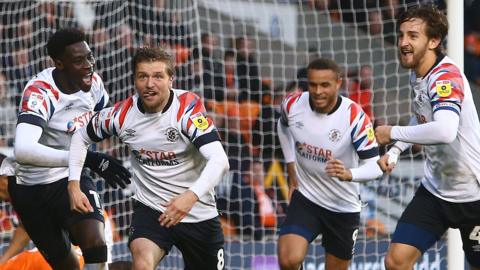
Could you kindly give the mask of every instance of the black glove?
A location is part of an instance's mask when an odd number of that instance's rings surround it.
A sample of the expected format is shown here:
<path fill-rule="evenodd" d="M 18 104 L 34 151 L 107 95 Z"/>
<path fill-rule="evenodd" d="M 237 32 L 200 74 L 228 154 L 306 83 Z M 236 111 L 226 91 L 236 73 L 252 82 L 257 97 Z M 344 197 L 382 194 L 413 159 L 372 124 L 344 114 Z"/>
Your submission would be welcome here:
<path fill-rule="evenodd" d="M 131 173 L 125 168 L 122 165 L 119 161 L 112 157 L 108 155 L 98 152 L 88 151 L 85 162 L 85 166 L 89 168 L 95 172 L 107 182 L 112 188 L 117 188 L 117 183 L 121 188 L 125 188 L 127 184 L 131 183 L 130 179 Z"/>

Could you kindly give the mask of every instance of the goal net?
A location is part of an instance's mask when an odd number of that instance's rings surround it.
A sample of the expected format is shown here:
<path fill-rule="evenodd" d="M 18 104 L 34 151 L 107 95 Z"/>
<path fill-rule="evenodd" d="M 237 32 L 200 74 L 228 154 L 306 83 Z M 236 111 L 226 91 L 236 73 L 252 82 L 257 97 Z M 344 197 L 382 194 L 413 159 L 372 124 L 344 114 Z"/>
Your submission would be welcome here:
<path fill-rule="evenodd" d="M 135 48 L 146 45 L 160 45 L 168 48 L 174 56 L 177 65 L 174 87 L 193 91 L 201 96 L 218 129 L 230 161 L 231 169 L 217 188 L 217 196 L 225 237 L 225 269 L 278 269 L 276 255 L 278 229 L 285 217 L 288 190 L 285 169 L 275 128 L 279 115 L 279 104 L 287 92 L 307 90 L 305 65 L 317 56 L 335 59 L 344 70 L 342 94 L 356 100 L 374 120 L 375 124 L 407 124 L 411 113 L 407 71 L 401 68 L 397 59 L 395 17 L 406 8 L 419 2 L 411 0 L 369 1 L 339 0 L 211 0 L 67 1 L 16 1 L 0 0 L 0 57 L 2 64 L 0 71 L 0 152 L 12 154 L 17 109 L 23 87 L 31 76 L 52 64 L 46 53 L 46 42 L 55 29 L 67 26 L 81 26 L 89 36 L 89 42 L 97 61 L 97 72 L 103 77 L 112 102 L 120 101 L 134 92 L 130 62 Z M 389 240 L 402 211 L 412 197 L 423 173 L 423 156 L 421 147 L 415 147 L 403 154 L 400 163 L 391 176 L 362 185 L 361 194 L 364 205 L 361 215 L 361 224 L 351 269 L 381 269 Z M 118 191 L 104 186 L 104 181 L 97 181 L 97 187 L 102 195 L 105 207 L 115 225 L 113 260 L 131 260 L 126 244 L 132 209 L 131 190 Z M 417 269 L 445 269 L 446 246 L 443 238 L 420 259 Z M 7 247 L 17 222 L 9 202 L 2 202 L 0 216 L 1 248 Z M 310 247 L 305 262 L 305 269 L 323 269 L 325 259 L 320 236 Z M 115 138 L 96 145 L 97 150 L 106 151 L 128 163 L 127 149 Z M 162 269 L 183 269 L 181 254 L 175 248 L 162 263 Z"/>

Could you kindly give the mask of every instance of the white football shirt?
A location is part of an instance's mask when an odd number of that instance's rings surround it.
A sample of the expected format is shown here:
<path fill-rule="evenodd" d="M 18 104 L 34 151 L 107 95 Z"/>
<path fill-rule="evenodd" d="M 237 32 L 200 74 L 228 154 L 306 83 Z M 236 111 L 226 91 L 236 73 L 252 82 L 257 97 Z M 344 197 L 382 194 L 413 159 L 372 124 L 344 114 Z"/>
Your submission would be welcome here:
<path fill-rule="evenodd" d="M 135 186 L 135 199 L 157 211 L 164 212 L 165 208 L 162 204 L 189 189 L 198 179 L 206 163 L 205 159 L 198 150 L 201 146 L 211 142 L 220 140 L 216 129 L 211 119 L 206 116 L 206 112 L 202 102 L 198 96 L 188 91 L 173 89 L 170 94 L 170 98 L 163 112 L 153 113 L 146 113 L 137 94 L 117 104 L 113 107 L 104 109 L 92 118 L 86 129 L 79 130 L 82 137 L 90 141 L 99 141 L 112 135 L 118 136 L 129 148 L 133 174 L 133 182 Z M 218 215 L 213 188 L 203 196 L 202 195 L 182 222 L 199 222 L 213 218 Z"/>
<path fill-rule="evenodd" d="M 347 169 L 359 167 L 359 159 L 366 159 L 378 156 L 378 146 L 376 142 L 371 121 L 358 104 L 347 98 L 339 96 L 335 108 L 328 114 L 319 113 L 314 111 L 309 102 L 309 92 L 291 94 L 286 97 L 282 104 L 282 111 L 280 123 L 287 126 L 294 141 L 297 176 L 299 185 L 298 190 L 307 198 L 314 203 L 331 211 L 348 213 L 353 212 L 360 212 L 361 206 L 359 187 L 359 183 L 341 181 L 328 176 L 324 170 L 328 159 L 333 158 L 341 160 Z"/>
<path fill-rule="evenodd" d="M 480 200 L 480 124 L 469 84 L 464 74 L 447 56 L 443 56 L 423 78 L 417 78 L 413 71 L 410 80 L 414 96 L 414 110 L 419 124 L 433 121 L 433 113 L 439 110 L 449 110 L 459 114 L 460 120 L 457 136 L 453 142 L 449 144 L 425 145 L 424 149 L 426 154 L 425 171 L 425 176 L 422 183 L 432 194 L 447 201 L 456 202 L 466 202 Z"/>
<path fill-rule="evenodd" d="M 108 102 L 109 98 L 102 81 L 98 74 L 94 73 L 91 88 L 89 92 L 79 91 L 73 94 L 65 94 L 61 92 L 54 82 L 52 75 L 54 68 L 48 68 L 39 73 L 28 82 L 23 92 L 20 106 L 20 110 L 17 124 L 20 123 L 27 123 L 39 126 L 43 128 L 42 134 L 39 140 L 40 144 L 53 148 L 68 151 L 72 134 L 78 128 L 85 126 L 95 111 L 98 111 L 105 107 Z M 40 167 L 29 165 L 21 165 L 20 163 L 17 167 L 17 183 L 27 185 L 48 184 L 59 180 L 68 176 L 68 166 L 62 167 Z M 16 136 L 28 136 L 28 134 L 16 134 Z"/>

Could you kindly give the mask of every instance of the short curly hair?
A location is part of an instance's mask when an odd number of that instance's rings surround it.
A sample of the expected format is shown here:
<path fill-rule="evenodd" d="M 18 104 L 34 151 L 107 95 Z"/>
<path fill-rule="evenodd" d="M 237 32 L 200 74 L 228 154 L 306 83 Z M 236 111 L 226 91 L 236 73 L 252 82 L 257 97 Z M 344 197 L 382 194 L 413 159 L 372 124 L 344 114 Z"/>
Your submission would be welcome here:
<path fill-rule="evenodd" d="M 79 42 L 86 41 L 86 37 L 85 33 L 80 30 L 76 28 L 64 28 L 55 32 L 49 39 L 47 45 L 47 51 L 49 56 L 53 59 L 57 59 L 61 57 L 64 53 L 67 46 L 74 44 Z"/>
<path fill-rule="evenodd" d="M 434 50 L 438 54 L 442 52 L 442 43 L 447 35 L 448 33 L 448 21 L 446 15 L 433 4 L 429 4 L 427 5 L 421 5 L 412 7 L 407 10 L 399 16 L 397 25 L 399 26 L 403 23 L 409 21 L 413 19 L 420 19 L 425 22 L 426 26 L 426 34 L 429 39 L 434 38 L 440 39 L 440 45 Z"/>

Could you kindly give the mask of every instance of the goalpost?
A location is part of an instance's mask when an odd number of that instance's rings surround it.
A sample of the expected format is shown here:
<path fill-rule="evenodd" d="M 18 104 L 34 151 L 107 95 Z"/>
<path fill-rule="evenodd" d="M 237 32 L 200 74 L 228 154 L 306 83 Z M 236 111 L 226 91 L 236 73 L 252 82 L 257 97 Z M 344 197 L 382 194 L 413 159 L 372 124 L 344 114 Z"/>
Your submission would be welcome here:
<path fill-rule="evenodd" d="M 46 54 L 45 45 L 50 34 L 60 27 L 82 26 L 90 38 L 90 44 L 97 60 L 97 72 L 103 77 L 113 103 L 133 94 L 130 62 L 134 48 L 144 45 L 163 45 L 175 55 L 177 65 L 175 87 L 191 90 L 203 97 L 208 111 L 215 121 L 231 163 L 231 170 L 217 188 L 218 205 L 221 211 L 225 234 L 225 264 L 228 269 L 277 269 L 276 250 L 278 228 L 285 216 L 287 187 L 286 176 L 275 131 L 279 102 L 287 92 L 299 90 L 305 85 L 303 69 L 315 56 L 334 58 L 345 70 L 342 94 L 361 100 L 374 117 L 376 123 L 406 124 L 411 114 L 411 102 L 408 72 L 400 67 L 397 57 L 395 15 L 409 6 L 425 2 L 421 0 L 381 1 L 334 0 L 136 0 L 88 0 L 26 1 L 0 0 L 0 148 L 0 152 L 10 153 L 15 130 L 15 112 L 24 83 L 33 75 L 51 64 Z M 361 194 L 364 205 L 361 216 L 361 225 L 351 269 L 383 269 L 383 261 L 390 238 L 400 214 L 411 199 L 423 175 L 423 154 L 420 148 L 406 151 L 392 176 L 362 185 Z M 114 260 L 129 260 L 130 255 L 126 245 L 132 208 L 131 194 L 133 190 L 119 191 L 106 188 L 102 180 L 97 185 L 115 226 Z M 449 232 L 418 261 L 416 269 L 463 269 L 463 253 Z M 463 8 L 458 1 L 448 0 L 449 20 L 448 53 L 460 66 L 463 61 L 463 18 Z M 5 248 L 10 239 L 15 220 L 11 206 L 3 201 L 0 205 L 0 247 Z M 324 268 L 324 253 L 319 237 L 310 247 L 305 262 L 305 269 L 318 270 Z M 95 146 L 98 150 L 107 151 L 128 163 L 127 151 L 116 139 Z M 181 254 L 174 249 L 162 264 L 162 269 L 183 269 Z"/>

